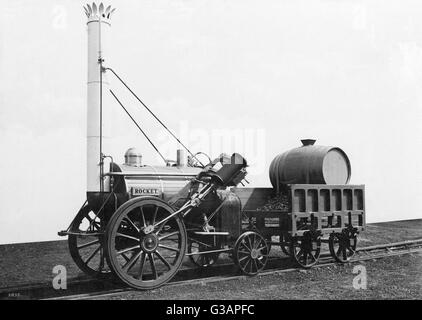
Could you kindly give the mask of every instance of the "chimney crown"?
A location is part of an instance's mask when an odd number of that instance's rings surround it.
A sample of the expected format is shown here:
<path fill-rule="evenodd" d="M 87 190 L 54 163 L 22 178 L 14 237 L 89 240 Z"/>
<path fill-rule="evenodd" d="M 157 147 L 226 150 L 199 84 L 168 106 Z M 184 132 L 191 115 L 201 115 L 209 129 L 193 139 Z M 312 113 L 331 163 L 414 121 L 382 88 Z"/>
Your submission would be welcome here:
<path fill-rule="evenodd" d="M 102 1 L 98 7 L 97 6 L 95 2 L 93 2 L 92 5 L 88 4 L 84 8 L 85 13 L 89 21 L 90 20 L 97 20 L 102 19 L 100 20 L 106 21 L 110 20 L 112 15 L 116 9 L 114 8 L 112 9 L 110 4 L 106 9 Z"/>

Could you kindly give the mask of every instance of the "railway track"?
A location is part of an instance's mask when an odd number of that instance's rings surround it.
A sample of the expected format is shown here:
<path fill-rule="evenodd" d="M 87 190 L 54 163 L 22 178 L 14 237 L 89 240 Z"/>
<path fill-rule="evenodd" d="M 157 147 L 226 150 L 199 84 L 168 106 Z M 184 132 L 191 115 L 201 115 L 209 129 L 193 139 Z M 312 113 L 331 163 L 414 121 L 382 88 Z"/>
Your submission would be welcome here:
<path fill-rule="evenodd" d="M 44 284 L 39 284 L 15 287 L 0 288 L 0 299 L 36 299 L 59 300 L 76 300 L 101 298 L 117 296 L 123 293 L 127 293 L 136 292 L 136 290 L 111 281 L 109 282 L 92 279 L 83 279 L 70 282 L 66 291 L 62 290 L 54 290 L 51 285 Z M 178 286 L 194 284 L 203 284 L 229 280 L 246 279 L 249 277 L 244 275 L 239 275 L 237 268 L 231 263 L 222 263 L 206 269 L 195 269 L 185 268 L 179 271 L 175 278 L 164 286 Z M 355 257 L 348 263 L 354 263 L 362 261 L 370 260 L 412 253 L 422 252 L 422 239 L 412 240 L 358 248 Z M 278 274 L 300 270 L 301 268 L 296 267 L 288 257 L 272 257 L 268 262 L 265 270 L 258 275 L 262 276 Z M 328 252 L 323 252 L 320 257 L 319 263 L 312 268 L 320 268 L 337 264 L 333 259 Z"/>

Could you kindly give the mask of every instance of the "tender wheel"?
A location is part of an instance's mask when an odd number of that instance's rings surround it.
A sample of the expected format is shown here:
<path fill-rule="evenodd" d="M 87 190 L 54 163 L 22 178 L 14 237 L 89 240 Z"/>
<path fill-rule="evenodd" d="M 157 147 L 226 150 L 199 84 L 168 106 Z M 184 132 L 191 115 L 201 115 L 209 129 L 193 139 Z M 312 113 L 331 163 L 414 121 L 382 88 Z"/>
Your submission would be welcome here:
<path fill-rule="evenodd" d="M 69 251 L 76 265 L 85 273 L 91 276 L 101 279 L 111 277 L 111 271 L 106 262 L 104 250 L 104 235 L 98 235 L 99 232 L 104 232 L 105 228 L 103 225 L 105 223 L 97 217 L 95 219 L 95 214 L 87 204 L 78 213 L 74 221 L 70 231 L 84 233 L 84 235 L 69 235 L 68 240 Z M 91 233 L 94 235 L 89 235 Z"/>
<path fill-rule="evenodd" d="M 214 264 L 215 264 L 218 259 L 219 255 L 219 253 L 210 253 L 206 254 L 201 254 L 189 255 L 189 259 L 197 266 L 202 267 L 208 267 Z M 215 250 L 219 249 L 218 247 L 214 247 L 198 240 L 190 240 L 189 242 L 188 249 L 188 253 L 198 253 L 211 250 Z"/>
<path fill-rule="evenodd" d="M 341 233 L 335 233 L 330 235 L 329 240 L 329 248 L 331 255 L 337 262 L 344 263 L 350 261 L 355 254 L 357 245 L 357 235 L 353 232 L 346 230 Z"/>
<path fill-rule="evenodd" d="M 251 275 L 255 275 L 265 268 L 268 258 L 269 248 L 267 244 L 265 239 L 258 233 L 253 231 L 247 231 L 240 236 L 237 240 L 234 247 L 234 260 L 244 274 Z"/>
<path fill-rule="evenodd" d="M 106 233 L 106 248 L 109 265 L 118 278 L 130 286 L 137 289 L 150 289 L 158 287 L 170 280 L 177 272 L 183 260 L 187 244 L 187 239 L 185 226 L 181 218 L 177 215 L 158 225 L 158 223 L 175 211 L 165 202 L 155 197 L 144 197 L 130 200 L 118 209 L 109 222 Z"/>
<path fill-rule="evenodd" d="M 305 268 L 309 268 L 317 263 L 320 255 L 321 243 L 321 236 L 314 236 L 309 232 L 305 232 L 302 237 L 292 237 L 290 245 L 290 254 L 293 258 L 296 263 Z"/>

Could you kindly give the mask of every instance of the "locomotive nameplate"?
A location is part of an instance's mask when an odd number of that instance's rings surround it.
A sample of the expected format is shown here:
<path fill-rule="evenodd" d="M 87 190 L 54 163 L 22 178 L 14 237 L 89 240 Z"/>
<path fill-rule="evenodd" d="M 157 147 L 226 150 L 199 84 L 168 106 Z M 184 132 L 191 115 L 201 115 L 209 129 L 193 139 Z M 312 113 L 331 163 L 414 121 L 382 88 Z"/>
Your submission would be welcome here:
<path fill-rule="evenodd" d="M 160 192 L 159 189 L 153 188 L 131 187 L 131 195 L 134 196 L 144 196 L 149 195 L 156 196 L 160 196 Z"/>

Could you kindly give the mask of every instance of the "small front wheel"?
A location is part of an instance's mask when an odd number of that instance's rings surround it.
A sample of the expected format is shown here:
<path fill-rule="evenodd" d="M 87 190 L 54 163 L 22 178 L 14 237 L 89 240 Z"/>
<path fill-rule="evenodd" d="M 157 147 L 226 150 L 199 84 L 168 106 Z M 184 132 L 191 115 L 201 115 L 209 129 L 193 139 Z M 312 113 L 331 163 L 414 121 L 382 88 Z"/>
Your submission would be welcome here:
<path fill-rule="evenodd" d="M 257 274 L 264 269 L 268 259 L 269 249 L 268 245 L 265 239 L 259 233 L 252 231 L 247 231 L 241 235 L 237 240 L 234 247 L 234 260 L 244 274 L 252 276 Z"/>

